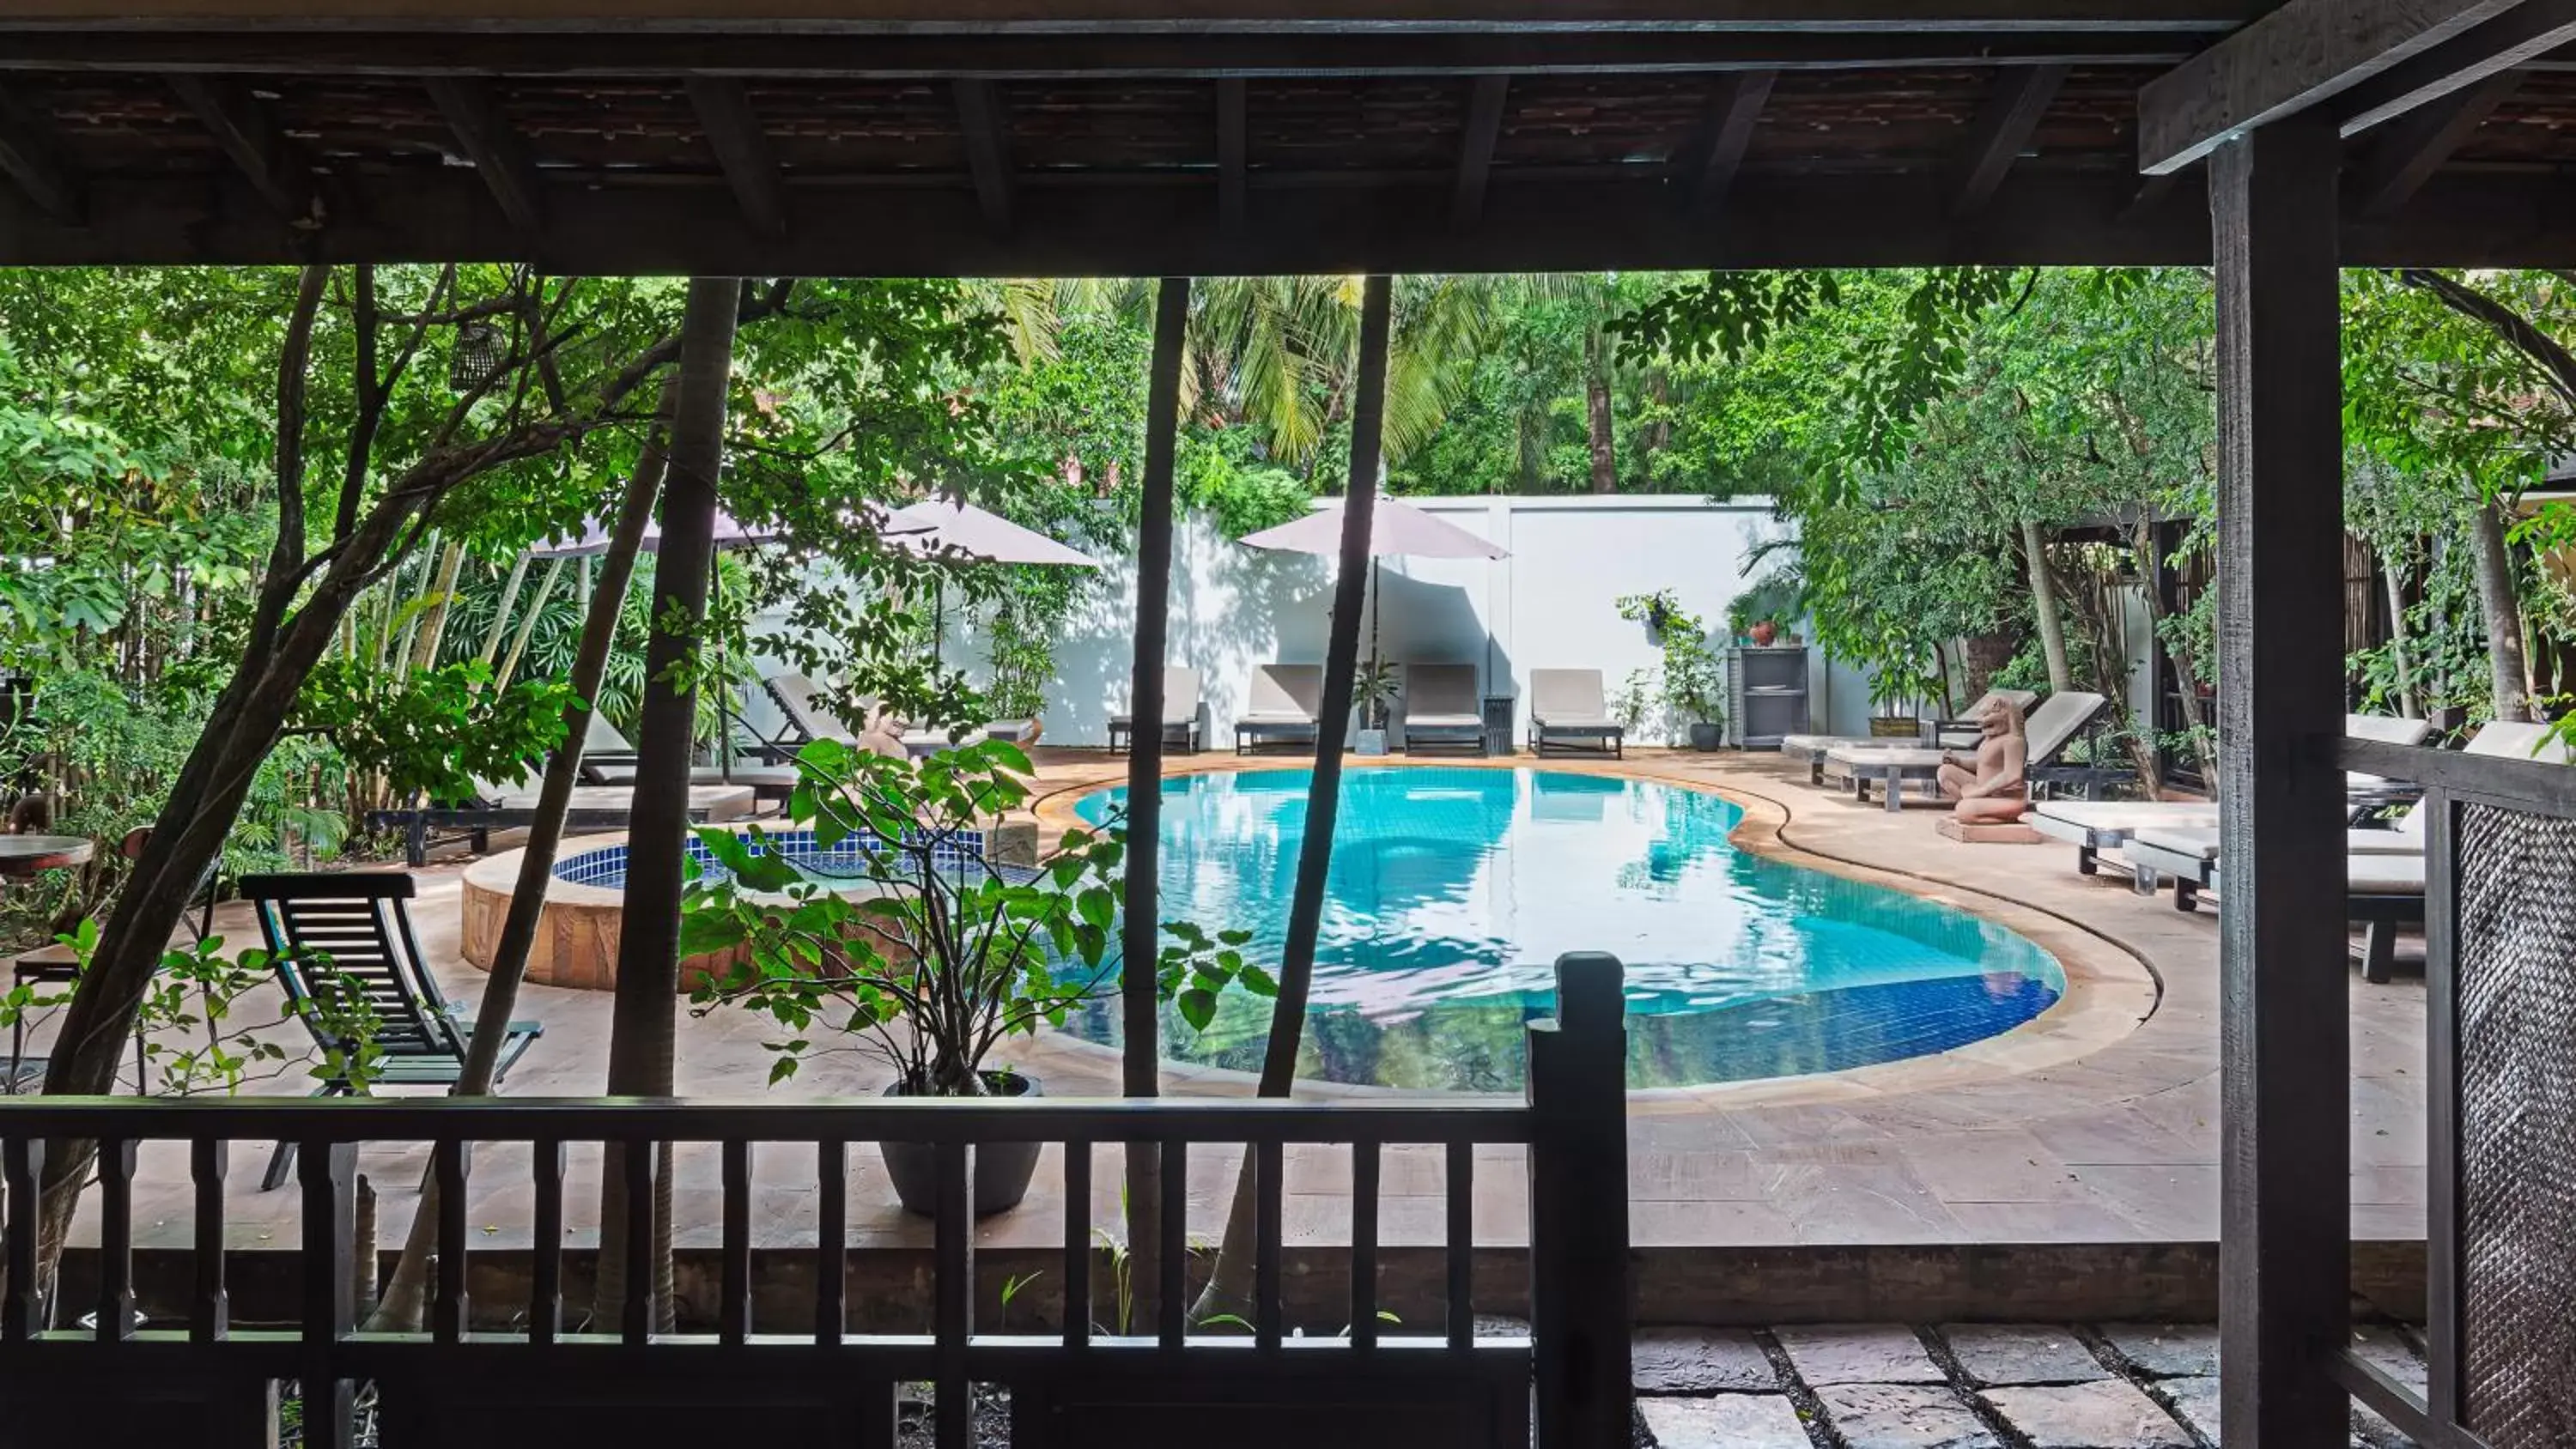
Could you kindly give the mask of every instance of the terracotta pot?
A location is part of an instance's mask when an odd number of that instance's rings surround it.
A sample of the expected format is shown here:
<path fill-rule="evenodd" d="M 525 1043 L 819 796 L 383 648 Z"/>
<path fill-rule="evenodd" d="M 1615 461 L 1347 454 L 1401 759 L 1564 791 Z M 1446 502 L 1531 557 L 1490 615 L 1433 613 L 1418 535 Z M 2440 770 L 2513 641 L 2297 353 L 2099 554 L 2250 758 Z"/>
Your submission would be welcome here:
<path fill-rule="evenodd" d="M 1040 1154 L 1041 1143 L 982 1143 L 972 1152 L 971 1183 L 972 1212 L 979 1218 L 1018 1206 L 1029 1189 Z M 938 1187 L 935 1146 L 927 1142 L 880 1142 L 880 1151 L 902 1208 L 925 1217 L 937 1214 Z M 989 1071 L 982 1074 L 994 1097 L 1042 1097 L 1042 1087 L 1036 1078 L 1015 1072 Z M 901 1082 L 884 1089 L 886 1097 L 912 1095 Z"/>
<path fill-rule="evenodd" d="M 1769 647 L 1777 636 L 1778 626 L 1775 621 L 1765 620 L 1753 624 L 1750 628 L 1749 635 L 1757 647 Z"/>

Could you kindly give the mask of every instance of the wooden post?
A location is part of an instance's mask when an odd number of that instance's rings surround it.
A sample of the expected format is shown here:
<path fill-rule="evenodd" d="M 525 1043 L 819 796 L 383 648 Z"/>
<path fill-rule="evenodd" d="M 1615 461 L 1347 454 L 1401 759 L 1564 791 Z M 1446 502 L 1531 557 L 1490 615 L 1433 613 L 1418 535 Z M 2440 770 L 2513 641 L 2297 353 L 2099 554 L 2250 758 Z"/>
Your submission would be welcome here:
<path fill-rule="evenodd" d="M 1535 1119 L 1529 1158 L 1531 1297 L 1539 1449 L 1623 1449 L 1631 1442 L 1632 1396 L 1630 1355 L 1631 1279 L 1626 1201 L 1627 1163 L 1622 965 L 1615 957 L 1599 953 L 1568 953 L 1557 960 L 1558 1017 L 1528 1026 L 1527 1100 Z"/>
<path fill-rule="evenodd" d="M 2226 885 L 2222 914 L 2222 1438 L 2233 1445 L 2294 1449 L 2347 1443 L 2347 1398 L 2326 1372 L 2349 1332 L 2348 966 L 2343 859 L 2343 778 L 2335 760 L 2343 705 L 2342 480 L 2337 252 L 2339 139 L 2331 118 L 2310 112 L 2225 143 L 2211 160 L 2219 340 L 2220 475 L 2219 630 L 2220 793 Z"/>
<path fill-rule="evenodd" d="M 1128 838 L 1122 889 L 1122 1093 L 1129 1098 L 1151 1098 L 1159 1093 L 1159 1031 L 1157 977 L 1160 915 L 1158 885 L 1164 694 L 1174 515 L 1173 489 L 1180 383 L 1191 290 L 1187 277 L 1166 277 L 1160 282 L 1149 381 L 1146 458 L 1142 488 L 1127 803 Z M 1151 1142 L 1126 1143 L 1128 1240 L 1136 1288 L 1133 1301 L 1140 1331 L 1154 1324 L 1160 1276 L 1155 1269 L 1161 1236 L 1157 1149 Z"/>
<path fill-rule="evenodd" d="M 354 1326 L 352 1250 L 357 1145 L 314 1141 L 302 1144 L 299 1160 L 302 1195 L 302 1335 L 298 1362 L 305 1444 L 315 1449 L 346 1449 L 353 1441 L 354 1382 L 338 1373 L 338 1347 Z"/>

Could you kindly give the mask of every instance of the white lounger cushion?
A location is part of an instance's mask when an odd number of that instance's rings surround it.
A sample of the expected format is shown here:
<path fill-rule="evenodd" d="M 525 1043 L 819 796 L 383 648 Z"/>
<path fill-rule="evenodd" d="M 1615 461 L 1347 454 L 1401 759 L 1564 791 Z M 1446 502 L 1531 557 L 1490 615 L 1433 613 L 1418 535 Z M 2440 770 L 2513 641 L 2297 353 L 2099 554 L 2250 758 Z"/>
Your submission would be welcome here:
<path fill-rule="evenodd" d="M 1826 754 L 1829 761 L 1848 766 L 1864 768 L 1938 768 L 1945 760 L 1945 751 L 1921 746 L 1849 745 L 1834 748 Z"/>
<path fill-rule="evenodd" d="M 1236 717 L 1238 725 L 1314 726 L 1320 709 L 1323 670 L 1320 665 L 1265 664 L 1257 667 L 1252 675 L 1246 710 Z"/>
<path fill-rule="evenodd" d="M 2220 821 L 2217 805 L 2193 802 L 2077 801 L 2049 801 L 2037 803 L 2024 821 L 2044 834 L 2092 849 L 2115 848 L 2134 834 L 2147 830 L 2216 830 Z"/>

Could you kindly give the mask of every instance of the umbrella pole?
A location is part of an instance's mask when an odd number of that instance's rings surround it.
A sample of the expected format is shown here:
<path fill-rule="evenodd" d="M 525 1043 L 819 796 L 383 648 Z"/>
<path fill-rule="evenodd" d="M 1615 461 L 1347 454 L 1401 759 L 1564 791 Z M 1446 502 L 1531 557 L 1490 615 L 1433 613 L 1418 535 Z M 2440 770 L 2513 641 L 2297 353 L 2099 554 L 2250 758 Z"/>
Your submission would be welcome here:
<path fill-rule="evenodd" d="M 721 554 L 716 554 L 710 560 L 710 588 L 715 607 L 713 611 L 718 623 L 715 645 L 716 665 L 716 699 L 719 718 L 719 731 L 716 745 L 721 782 L 728 785 L 732 784 L 734 759 L 733 715 L 729 671 L 726 666 L 726 643 L 723 625 Z"/>

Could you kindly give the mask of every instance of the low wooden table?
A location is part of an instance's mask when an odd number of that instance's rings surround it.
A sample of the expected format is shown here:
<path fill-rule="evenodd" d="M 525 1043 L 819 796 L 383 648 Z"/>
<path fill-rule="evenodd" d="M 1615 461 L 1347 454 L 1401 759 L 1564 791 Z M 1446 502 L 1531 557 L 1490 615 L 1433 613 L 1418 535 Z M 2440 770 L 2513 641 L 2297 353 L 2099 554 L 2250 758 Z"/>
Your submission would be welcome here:
<path fill-rule="evenodd" d="M 0 835 L 0 878 L 27 879 L 44 870 L 71 868 L 85 864 L 94 857 L 94 843 L 83 837 L 48 835 Z M 69 982 L 76 976 L 76 963 L 69 949 L 58 944 L 41 947 L 16 957 L 12 964 L 12 984 Z M 0 1074 L 0 1092 L 14 1095 L 41 1081 L 47 1064 L 44 1058 L 27 1058 L 24 1053 L 24 1018 L 14 1025 L 6 1074 Z"/>
<path fill-rule="evenodd" d="M 1852 780 L 1856 801 L 1867 804 L 1871 781 L 1883 782 L 1884 806 L 1891 813 L 1903 810 L 1902 783 L 1913 778 L 1932 785 L 1945 758 L 1942 750 L 1918 747 L 1870 747 L 1837 747 L 1827 754 L 1827 769 L 1839 769 Z"/>

